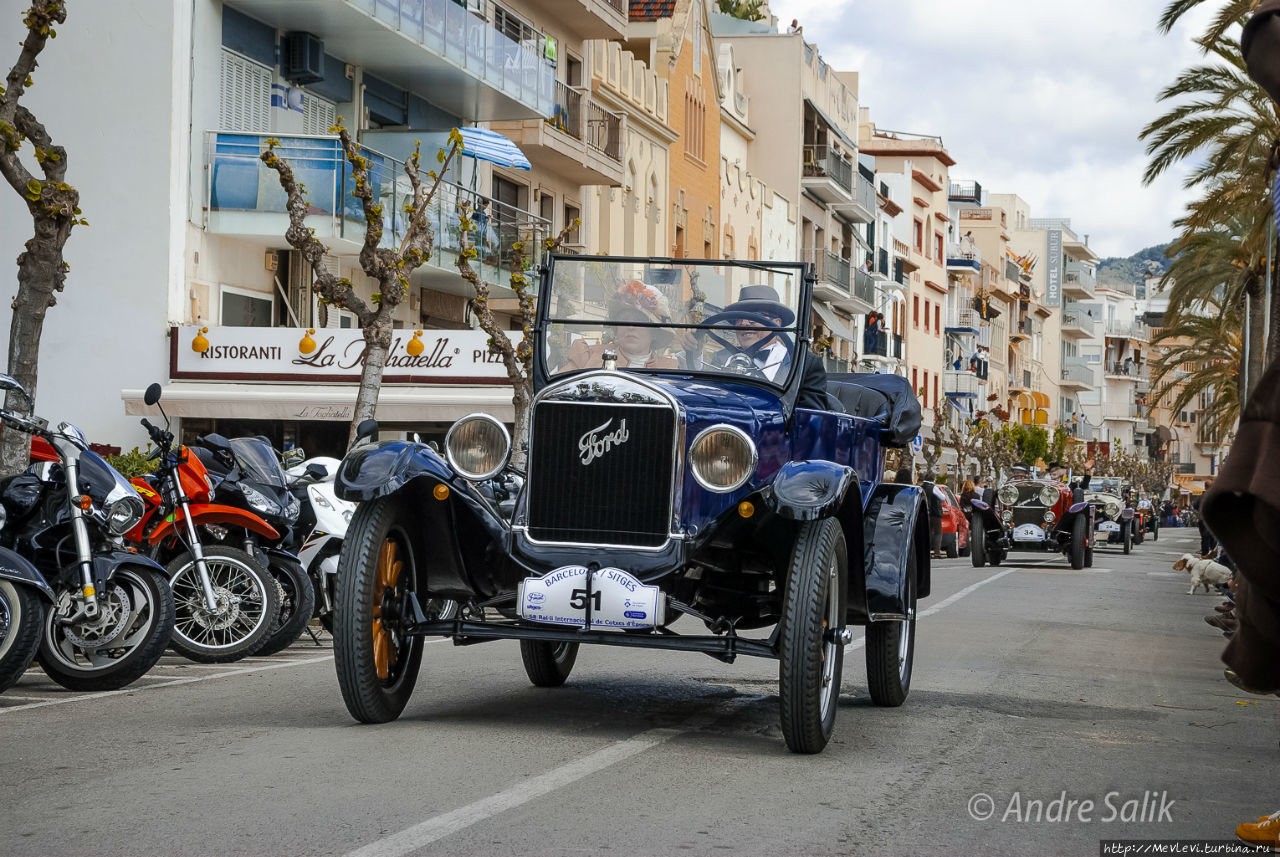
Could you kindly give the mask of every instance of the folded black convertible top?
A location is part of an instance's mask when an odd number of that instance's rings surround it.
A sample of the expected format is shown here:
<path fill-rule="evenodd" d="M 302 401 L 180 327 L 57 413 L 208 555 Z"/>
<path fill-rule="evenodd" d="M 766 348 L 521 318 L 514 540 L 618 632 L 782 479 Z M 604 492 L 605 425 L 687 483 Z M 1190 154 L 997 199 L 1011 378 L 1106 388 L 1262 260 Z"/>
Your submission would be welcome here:
<path fill-rule="evenodd" d="M 908 379 L 892 374 L 828 373 L 828 390 L 850 414 L 879 421 L 883 427 L 881 441 L 883 445 L 895 448 L 905 448 L 919 432 L 922 422 L 922 414 L 919 400 Z"/>

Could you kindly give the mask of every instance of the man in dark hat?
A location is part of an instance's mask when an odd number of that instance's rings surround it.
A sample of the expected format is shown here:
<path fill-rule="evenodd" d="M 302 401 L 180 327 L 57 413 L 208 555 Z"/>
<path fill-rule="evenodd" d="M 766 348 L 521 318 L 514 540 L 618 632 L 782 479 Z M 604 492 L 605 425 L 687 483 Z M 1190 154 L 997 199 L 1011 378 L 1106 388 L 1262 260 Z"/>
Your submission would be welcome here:
<path fill-rule="evenodd" d="M 737 301 L 724 308 L 726 312 L 750 313 L 758 317 L 751 319 L 738 319 L 733 322 L 738 346 L 768 380 L 783 383 L 791 370 L 796 347 L 784 333 L 763 329 L 769 327 L 787 327 L 795 322 L 795 313 L 782 303 L 776 291 L 768 285 L 749 285 L 742 287 Z M 831 407 L 826 384 L 827 377 L 820 358 L 806 349 L 802 352 L 801 383 L 796 403 L 798 407 L 826 410 Z M 728 360 L 732 355 L 725 352 L 723 359 Z"/>

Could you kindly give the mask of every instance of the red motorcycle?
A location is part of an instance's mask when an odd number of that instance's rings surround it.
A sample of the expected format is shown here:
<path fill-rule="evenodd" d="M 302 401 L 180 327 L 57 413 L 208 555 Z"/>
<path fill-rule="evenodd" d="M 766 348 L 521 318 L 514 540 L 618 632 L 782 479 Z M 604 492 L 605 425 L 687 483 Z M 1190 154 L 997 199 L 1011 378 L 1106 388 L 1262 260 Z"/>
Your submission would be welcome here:
<path fill-rule="evenodd" d="M 266 540 L 279 539 L 279 533 L 259 517 L 243 509 L 210 503 L 214 485 L 204 465 L 186 446 L 175 446 L 167 415 L 164 430 L 144 419 L 140 420 L 156 446 L 160 464 L 155 474 L 131 480 L 147 507 L 141 522 L 125 535 L 132 542 L 150 547 L 151 556 L 164 565 L 175 597 L 176 619 L 171 646 L 190 660 L 207 663 L 229 662 L 253 655 L 264 646 L 273 631 L 280 612 L 280 591 L 269 571 L 247 552 L 222 545 L 204 545 L 200 531 L 215 535 L 219 527 L 237 527 L 259 534 Z M 161 386 L 152 383 L 145 392 L 144 401 L 148 406 L 159 403 Z"/>

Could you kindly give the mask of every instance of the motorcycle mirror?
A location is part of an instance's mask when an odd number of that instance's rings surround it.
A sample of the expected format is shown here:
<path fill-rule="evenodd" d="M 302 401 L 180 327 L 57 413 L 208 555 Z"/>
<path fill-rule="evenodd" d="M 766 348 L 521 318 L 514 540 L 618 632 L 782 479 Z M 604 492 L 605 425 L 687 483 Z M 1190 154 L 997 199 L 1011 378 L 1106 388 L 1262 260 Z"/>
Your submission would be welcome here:
<path fill-rule="evenodd" d="M 368 419 L 363 421 L 357 426 L 356 437 L 357 441 L 370 437 L 376 434 L 378 430 L 378 422 L 374 419 Z"/>
<path fill-rule="evenodd" d="M 12 391 L 20 395 L 29 405 L 33 404 L 31 397 L 16 379 L 6 374 L 0 373 L 0 390 Z"/>
<path fill-rule="evenodd" d="M 318 462 L 311 462 L 305 469 L 305 473 L 314 480 L 318 481 L 324 479 L 328 474 L 328 470 L 326 466 Z"/>
<path fill-rule="evenodd" d="M 162 386 L 158 383 L 153 383 L 149 385 L 144 393 L 144 403 L 148 406 L 152 406 L 158 403 L 162 394 Z"/>

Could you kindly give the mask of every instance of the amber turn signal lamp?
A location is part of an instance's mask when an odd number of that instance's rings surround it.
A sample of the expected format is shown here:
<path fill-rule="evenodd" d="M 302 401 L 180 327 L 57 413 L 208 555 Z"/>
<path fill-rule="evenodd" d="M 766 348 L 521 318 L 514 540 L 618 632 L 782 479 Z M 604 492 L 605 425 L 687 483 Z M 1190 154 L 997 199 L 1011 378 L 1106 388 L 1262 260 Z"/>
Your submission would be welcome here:
<path fill-rule="evenodd" d="M 745 519 L 751 518 L 753 515 L 755 510 L 753 504 L 747 501 L 742 501 L 737 507 L 738 514 Z"/>
<path fill-rule="evenodd" d="M 80 495 L 75 502 L 82 511 L 89 511 L 92 506 L 92 498 L 87 495 Z"/>
<path fill-rule="evenodd" d="M 450 490 L 448 486 L 444 484 L 437 484 L 433 490 L 433 494 L 436 499 L 442 501 L 447 499 L 450 494 Z"/>

